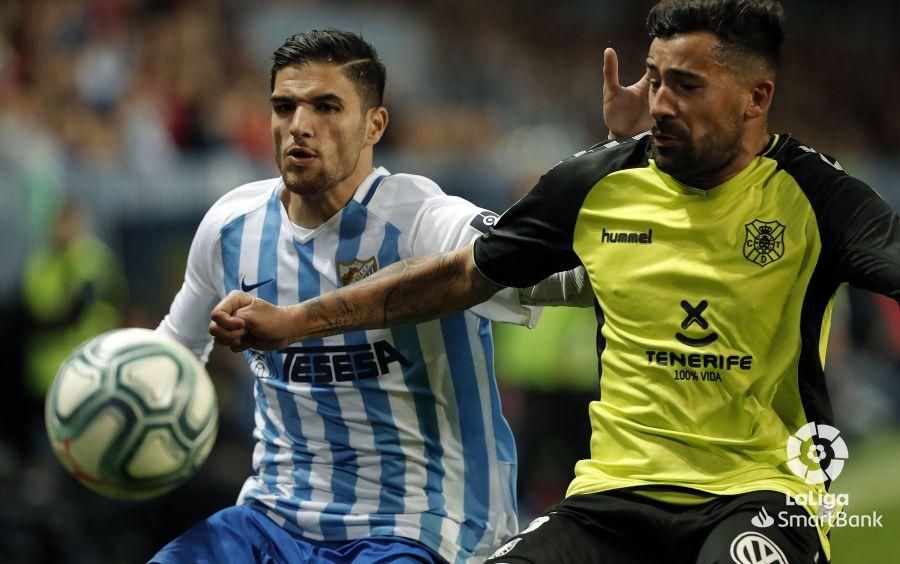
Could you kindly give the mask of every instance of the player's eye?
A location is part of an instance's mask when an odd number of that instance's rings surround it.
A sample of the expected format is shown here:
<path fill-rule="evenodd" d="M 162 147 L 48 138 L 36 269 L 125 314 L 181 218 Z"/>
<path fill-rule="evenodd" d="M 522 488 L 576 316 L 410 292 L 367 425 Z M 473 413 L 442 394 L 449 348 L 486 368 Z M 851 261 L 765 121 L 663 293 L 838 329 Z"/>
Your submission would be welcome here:
<path fill-rule="evenodd" d="M 658 90 L 658 89 L 660 85 L 660 81 L 657 79 L 649 79 L 649 84 L 651 89 L 654 90 Z"/>
<path fill-rule="evenodd" d="M 679 85 L 680 90 L 687 93 L 691 93 L 695 92 L 700 89 L 700 86 L 696 84 L 684 83 Z"/>
<path fill-rule="evenodd" d="M 324 113 L 336 113 L 340 111 L 339 107 L 333 104 L 317 104 L 315 109 L 319 112 Z"/>
<path fill-rule="evenodd" d="M 273 104 L 273 111 L 277 114 L 283 115 L 289 113 L 293 111 L 293 105 L 289 103 L 279 102 Z"/>

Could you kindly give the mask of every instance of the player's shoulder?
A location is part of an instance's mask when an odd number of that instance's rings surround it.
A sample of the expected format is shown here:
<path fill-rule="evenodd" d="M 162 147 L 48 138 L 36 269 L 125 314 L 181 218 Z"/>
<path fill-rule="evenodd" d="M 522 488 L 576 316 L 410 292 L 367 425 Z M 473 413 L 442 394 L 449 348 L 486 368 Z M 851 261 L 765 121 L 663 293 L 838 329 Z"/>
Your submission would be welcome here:
<path fill-rule="evenodd" d="M 864 182 L 846 172 L 837 159 L 788 134 L 779 134 L 764 155 L 776 161 L 778 169 L 782 170 L 792 177 L 800 189 L 816 208 L 825 202 L 841 201 L 849 202 L 869 198 L 876 195 L 873 189 Z"/>
<path fill-rule="evenodd" d="M 367 205 L 370 212 L 392 221 L 396 220 L 398 215 L 402 216 L 416 213 L 425 204 L 437 198 L 442 199 L 449 198 L 436 182 L 426 177 L 413 174 L 400 173 L 387 176 L 382 180 Z"/>
<path fill-rule="evenodd" d="M 276 189 L 281 183 L 281 178 L 277 177 L 252 182 L 239 186 L 231 190 L 218 199 L 210 208 L 206 214 L 201 224 L 201 229 L 217 231 L 237 219 L 265 207 Z"/>
<path fill-rule="evenodd" d="M 388 199 L 393 202 L 414 201 L 424 200 L 433 197 L 446 195 L 436 182 L 424 176 L 406 173 L 396 173 L 386 177 L 382 182 L 376 197 L 381 196 L 380 200 Z"/>
<path fill-rule="evenodd" d="M 592 186 L 605 177 L 616 172 L 628 169 L 647 167 L 649 162 L 649 131 L 636 136 L 599 143 L 581 151 L 561 161 L 545 175 L 544 182 Z"/>
<path fill-rule="evenodd" d="M 795 138 L 789 134 L 779 134 L 774 138 L 770 147 L 764 152 L 764 156 L 775 160 L 779 169 L 784 170 L 798 181 L 804 189 L 813 189 L 834 181 L 851 178 L 845 171 L 837 159 L 800 140 Z"/>

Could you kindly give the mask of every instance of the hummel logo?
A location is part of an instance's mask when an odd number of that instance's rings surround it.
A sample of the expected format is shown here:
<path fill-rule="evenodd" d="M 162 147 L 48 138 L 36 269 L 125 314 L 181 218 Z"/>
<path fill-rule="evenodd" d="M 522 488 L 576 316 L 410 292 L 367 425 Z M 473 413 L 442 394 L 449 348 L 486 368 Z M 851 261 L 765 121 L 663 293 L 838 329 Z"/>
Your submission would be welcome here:
<path fill-rule="evenodd" d="M 244 278 L 242 275 L 241 282 L 241 289 L 245 292 L 249 292 L 273 281 L 273 279 L 269 279 L 253 284 L 246 285 Z"/>
<path fill-rule="evenodd" d="M 604 227 L 602 230 L 601 242 L 618 243 L 627 243 L 648 244 L 652 243 L 653 230 L 651 229 L 645 232 L 636 233 L 634 232 L 608 232 Z"/>

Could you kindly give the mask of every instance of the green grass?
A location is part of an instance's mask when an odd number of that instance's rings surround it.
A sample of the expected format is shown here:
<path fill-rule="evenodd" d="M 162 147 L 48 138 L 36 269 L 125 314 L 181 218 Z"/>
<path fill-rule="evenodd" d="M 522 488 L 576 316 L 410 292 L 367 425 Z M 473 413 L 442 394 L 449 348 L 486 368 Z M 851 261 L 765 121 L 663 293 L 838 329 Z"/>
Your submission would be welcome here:
<path fill-rule="evenodd" d="M 848 443 L 850 455 L 843 472 L 829 489 L 833 493 L 849 493 L 850 504 L 845 510 L 850 514 L 869 514 L 874 511 L 884 515 L 882 528 L 846 528 L 834 529 L 831 534 L 832 550 L 832 564 L 859 564 L 900 562 L 900 432 L 894 431 L 877 437 Z"/>

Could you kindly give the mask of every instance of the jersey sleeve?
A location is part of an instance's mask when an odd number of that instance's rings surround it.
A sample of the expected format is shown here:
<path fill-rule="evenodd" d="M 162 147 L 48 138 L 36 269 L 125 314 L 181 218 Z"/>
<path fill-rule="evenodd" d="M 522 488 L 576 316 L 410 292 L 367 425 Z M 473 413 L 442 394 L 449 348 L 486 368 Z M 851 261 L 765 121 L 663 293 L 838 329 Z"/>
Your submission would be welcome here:
<path fill-rule="evenodd" d="M 581 307 L 593 307 L 595 303 L 595 297 L 583 265 L 574 269 L 553 274 L 533 286 L 520 289 L 519 294 L 520 301 L 525 305 Z"/>
<path fill-rule="evenodd" d="M 480 208 L 462 198 L 442 195 L 429 198 L 422 205 L 413 223 L 409 240 L 411 256 L 422 256 L 459 249 L 471 244 L 480 236 L 490 230 L 499 216 L 494 212 Z M 537 322 L 541 308 L 525 306 L 520 302 L 518 290 L 511 288 L 507 288 L 497 293 L 489 300 L 471 308 L 473 312 L 488 319 L 533 327 Z"/>
<path fill-rule="evenodd" d="M 874 190 L 862 182 L 850 176 L 843 176 L 836 183 L 833 198 L 826 204 L 830 209 L 823 210 L 825 224 L 821 226 L 826 233 L 830 248 L 836 259 L 837 271 L 842 281 L 848 282 L 853 286 L 888 296 L 900 302 L 900 218 Z"/>
<path fill-rule="evenodd" d="M 531 286 L 555 273 L 571 270 L 582 264 L 573 247 L 573 235 L 582 205 L 590 190 L 607 175 L 625 169 L 647 166 L 649 137 L 645 133 L 622 140 L 616 140 L 592 146 L 559 163 L 544 175 L 530 192 L 501 216 L 495 228 L 478 239 L 475 244 L 475 262 L 481 273 L 496 284 L 521 288 Z"/>
<path fill-rule="evenodd" d="M 481 273 L 496 284 L 521 288 L 533 285 L 552 274 L 574 268 L 581 264 L 572 247 L 574 226 L 581 201 L 573 204 L 572 199 L 561 192 L 564 186 L 557 168 L 544 175 L 533 189 L 523 198 L 504 213 L 493 230 L 482 236 L 475 244 L 475 262 Z"/>
<path fill-rule="evenodd" d="M 169 311 L 156 330 L 159 333 L 175 340 L 186 346 L 203 362 L 207 361 L 213 345 L 213 340 L 208 331 L 211 311 L 224 295 L 224 285 L 217 282 L 212 273 L 221 271 L 221 256 L 217 243 L 218 235 L 207 213 L 196 233 L 189 252 L 184 281 L 173 301 Z"/>
<path fill-rule="evenodd" d="M 823 244 L 823 251 L 828 269 L 837 283 L 847 282 L 853 286 L 885 295 L 900 301 L 900 221 L 896 212 L 867 184 L 845 172 L 837 161 L 795 141 L 786 147 L 780 164 L 797 180 L 812 205 Z"/>

